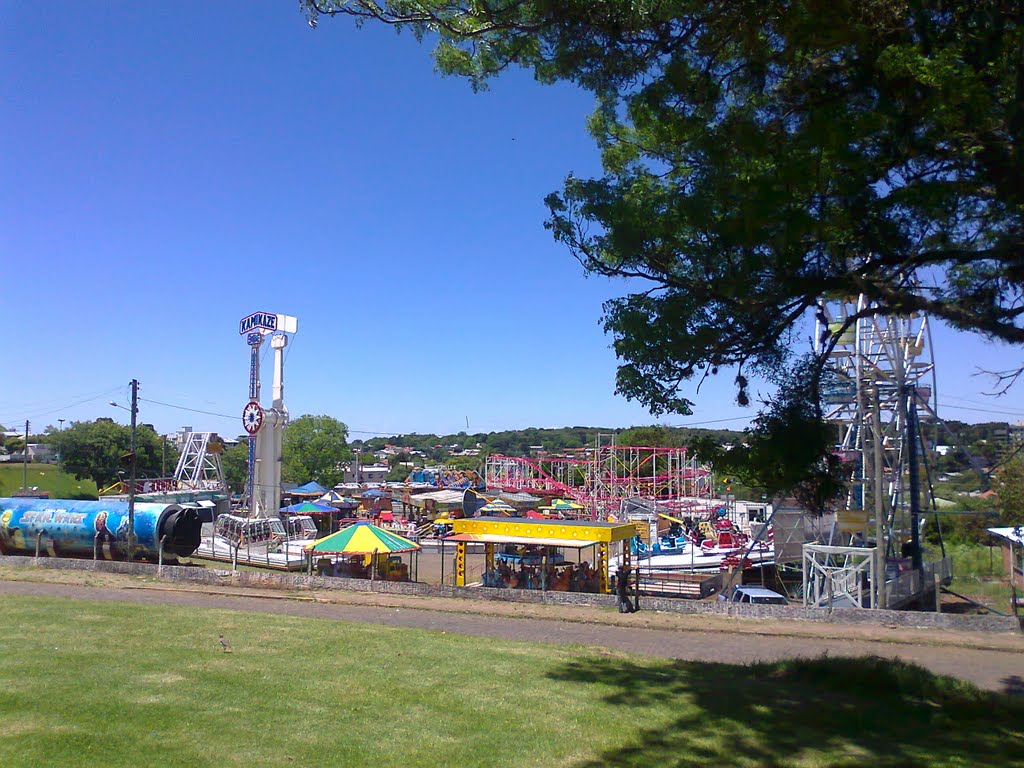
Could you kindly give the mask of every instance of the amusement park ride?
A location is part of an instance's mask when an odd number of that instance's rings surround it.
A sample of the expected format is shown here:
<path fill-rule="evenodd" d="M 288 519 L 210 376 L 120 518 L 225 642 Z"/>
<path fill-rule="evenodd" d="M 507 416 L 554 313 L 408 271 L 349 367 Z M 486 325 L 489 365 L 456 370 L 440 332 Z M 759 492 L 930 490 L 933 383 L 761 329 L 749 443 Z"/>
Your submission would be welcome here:
<path fill-rule="evenodd" d="M 486 486 L 512 491 L 552 492 L 580 503 L 581 515 L 597 520 L 630 520 L 641 534 L 631 544 L 642 577 L 664 571 L 716 571 L 733 564 L 755 567 L 772 563 L 774 553 L 771 541 L 751 539 L 748 510 L 716 497 L 713 473 L 685 448 L 621 446 L 599 434 L 596 447 L 578 451 L 575 456 L 528 457 L 490 456 L 486 465 Z"/>
<path fill-rule="evenodd" d="M 248 435 L 248 470 L 244 514 L 226 514 L 218 516 L 210 530 L 204 533 L 197 551 L 198 556 L 238 563 L 256 564 L 271 568 L 290 569 L 300 568 L 305 561 L 303 547 L 315 539 L 315 525 L 309 516 L 293 516 L 286 522 L 280 516 L 283 434 L 288 422 L 288 411 L 284 401 L 284 355 L 289 335 L 297 331 L 297 318 L 259 311 L 240 320 L 239 329 L 250 348 L 249 399 L 242 409 L 242 424 Z M 268 337 L 274 356 L 272 400 L 268 409 L 261 406 L 261 350 Z"/>
<path fill-rule="evenodd" d="M 931 504 L 930 486 L 918 478 L 927 441 L 922 439 L 921 423 L 938 423 L 935 404 L 936 376 L 928 319 L 925 315 L 885 316 L 874 314 L 870 303 L 862 296 L 847 301 L 824 304 L 815 331 L 819 354 L 826 356 L 825 419 L 837 426 L 839 456 L 849 471 L 848 494 L 836 524 L 843 541 L 824 547 L 809 545 L 804 547 L 805 595 L 813 603 L 822 599 L 822 583 L 828 580 L 831 598 L 837 595 L 860 608 L 869 605 L 893 607 L 894 599 L 926 589 L 934 576 L 944 578 L 946 562 L 923 564 L 919 536 L 922 510 Z M 898 582 L 916 580 L 916 587 L 908 590 Z M 870 594 L 864 590 L 864 583 L 871 584 Z"/>
<path fill-rule="evenodd" d="M 257 312 L 240 320 L 239 333 L 245 336 L 250 349 L 249 399 L 242 411 L 242 424 L 249 436 L 247 492 L 249 518 L 276 516 L 280 505 L 283 433 L 288 421 L 288 412 L 283 399 L 284 383 L 284 350 L 288 343 L 288 335 L 297 332 L 297 319 L 286 315 Z M 272 400 L 270 407 L 265 409 L 261 406 L 260 349 L 268 335 L 274 354 L 274 366 Z"/>
<path fill-rule="evenodd" d="M 488 487 L 516 490 L 555 491 L 582 504 L 590 517 L 604 519 L 621 513 L 624 500 L 635 498 L 660 500 L 665 510 L 677 515 L 704 514 L 722 503 L 713 499 L 714 482 L 711 472 L 684 448 L 620 446 L 600 434 L 595 447 L 576 452 L 574 456 L 529 457 L 489 456 L 485 466 L 485 480 Z"/>
<path fill-rule="evenodd" d="M 831 349 L 820 343 L 818 351 L 828 354 L 831 379 L 825 390 L 826 419 L 838 426 L 840 456 L 851 471 L 846 508 L 852 512 L 845 527 L 850 533 L 874 536 L 880 532 L 887 537 L 890 557 L 894 537 L 911 534 L 909 476 L 911 451 L 915 449 L 921 421 L 937 422 L 934 400 L 936 381 L 927 316 L 895 317 L 863 316 L 868 307 L 863 296 L 855 302 L 825 305 L 825 324 L 819 318 L 818 339 L 835 340 Z M 873 531 L 866 527 L 869 517 L 876 524 Z"/>

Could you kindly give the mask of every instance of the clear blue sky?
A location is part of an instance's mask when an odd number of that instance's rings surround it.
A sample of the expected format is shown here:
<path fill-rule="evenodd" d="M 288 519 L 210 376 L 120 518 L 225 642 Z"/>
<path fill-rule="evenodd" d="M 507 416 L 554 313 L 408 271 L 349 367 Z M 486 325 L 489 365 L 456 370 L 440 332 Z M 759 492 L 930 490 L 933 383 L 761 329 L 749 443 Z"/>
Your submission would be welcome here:
<path fill-rule="evenodd" d="M 324 412 L 348 423 L 356 439 L 374 433 L 470 431 L 575 425 L 621 427 L 655 422 L 642 408 L 613 395 L 615 358 L 599 325 L 601 303 L 624 290 L 622 284 L 583 276 L 581 267 L 543 230 L 543 196 L 559 188 L 565 175 L 599 173 L 598 156 L 583 124 L 592 100 L 573 88 L 537 85 L 527 73 L 510 73 L 484 94 L 434 73 L 428 47 L 391 30 L 335 19 L 311 31 L 294 2 L 148 4 L 123 1 L 97 4 L 3 4 L 0 9 L 0 280 L 6 328 L 0 423 L 10 426 L 31 418 L 34 428 L 109 415 L 124 422 L 128 414 L 105 403 L 125 400 L 128 380 L 141 380 L 142 420 L 166 432 L 185 424 L 235 435 L 247 393 L 248 349 L 237 331 L 238 319 L 256 310 L 295 315 L 300 321 L 286 363 L 286 400 L 293 415 Z M 1021 354 L 945 331 L 936 345 L 942 415 L 963 421 L 1024 420 L 1024 383 L 1001 401 L 984 397 L 989 382 L 971 375 L 979 367 L 1000 368 L 1019 363 Z M 753 413 L 733 406 L 729 376 L 704 384 L 694 416 L 665 419 L 671 424 L 709 422 L 739 429 Z M 223 415 L 205 415 L 155 404 L 152 400 Z"/>

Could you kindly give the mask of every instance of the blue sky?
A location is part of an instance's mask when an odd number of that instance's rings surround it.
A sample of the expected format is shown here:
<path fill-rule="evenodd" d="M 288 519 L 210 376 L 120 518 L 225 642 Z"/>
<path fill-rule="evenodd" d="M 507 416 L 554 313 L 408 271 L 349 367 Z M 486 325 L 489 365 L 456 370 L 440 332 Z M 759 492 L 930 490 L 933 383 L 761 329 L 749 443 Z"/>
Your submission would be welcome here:
<path fill-rule="evenodd" d="M 194 1 L 165 4 L 0 4 L 0 282 L 7 325 L 5 371 L 0 388 L 0 423 L 10 426 L 31 418 L 34 428 L 109 415 L 123 422 L 128 414 L 105 403 L 125 399 L 129 379 L 141 381 L 141 419 L 169 432 L 184 424 L 237 435 L 247 394 L 248 349 L 237 331 L 238 319 L 256 310 L 290 314 L 300 319 L 286 362 L 286 400 L 292 413 L 326 413 L 347 422 L 355 438 L 381 433 L 478 431 L 574 425 L 621 427 L 655 422 L 643 408 L 613 395 L 616 360 L 599 325 L 601 302 L 624 291 L 622 284 L 591 277 L 543 230 L 544 198 L 567 176 L 599 173 L 598 155 L 583 126 L 592 99 L 568 86 L 538 86 L 527 73 L 511 73 L 476 95 L 465 82 L 436 75 L 426 45 L 387 29 L 327 19 L 313 32 L 293 2 L 215 4 Z M 961 421 L 1024 420 L 1024 384 L 999 401 L 984 396 L 990 382 L 972 373 L 1017 364 L 1020 353 L 940 329 L 934 353 L 939 369 L 940 413 Z M 693 416 L 665 419 L 670 424 L 713 423 L 740 429 L 753 412 L 733 406 L 729 376 L 703 386 Z"/>

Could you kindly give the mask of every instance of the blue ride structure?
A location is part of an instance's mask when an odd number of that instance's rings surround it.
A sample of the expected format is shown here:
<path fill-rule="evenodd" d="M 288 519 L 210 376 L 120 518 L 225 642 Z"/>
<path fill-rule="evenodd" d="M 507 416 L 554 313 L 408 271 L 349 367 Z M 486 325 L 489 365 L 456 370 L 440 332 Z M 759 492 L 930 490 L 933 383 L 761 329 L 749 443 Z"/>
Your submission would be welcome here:
<path fill-rule="evenodd" d="M 128 503 L 123 501 L 91 501 L 29 498 L 0 498 L 0 554 L 46 553 L 51 556 L 100 557 L 107 559 L 124 559 L 128 557 Z M 164 556 L 188 557 L 198 548 L 201 539 L 202 523 L 198 509 L 187 504 L 135 503 L 134 526 L 137 545 L 135 558 L 158 559 L 162 542 Z"/>

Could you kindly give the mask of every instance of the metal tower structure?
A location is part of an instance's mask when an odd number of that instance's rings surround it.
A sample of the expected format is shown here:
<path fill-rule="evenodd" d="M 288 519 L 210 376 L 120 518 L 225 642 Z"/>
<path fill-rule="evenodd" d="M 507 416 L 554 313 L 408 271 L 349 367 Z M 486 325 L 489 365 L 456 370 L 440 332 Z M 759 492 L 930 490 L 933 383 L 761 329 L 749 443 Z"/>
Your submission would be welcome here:
<path fill-rule="evenodd" d="M 679 514 L 697 514 L 708 512 L 721 502 L 712 501 L 714 485 L 711 473 L 683 448 L 616 446 L 613 441 L 603 442 L 607 436 L 599 436 L 595 447 L 564 455 L 523 458 L 495 455 L 489 456 L 484 470 L 487 486 L 510 489 L 555 491 L 584 505 L 588 516 L 599 518 L 618 514 L 625 498 L 641 498 L 662 502 L 662 506 Z"/>
<path fill-rule="evenodd" d="M 283 361 L 289 335 L 297 331 L 297 318 L 258 311 L 240 320 L 239 333 L 245 336 L 250 349 L 249 400 L 242 412 L 243 427 L 249 435 L 248 474 L 247 487 L 249 517 L 265 517 L 276 515 L 280 506 L 283 433 L 288 421 L 288 411 L 283 399 L 284 384 Z M 271 407 L 264 409 L 261 405 L 260 348 L 268 335 L 274 354 L 274 369 Z"/>
<path fill-rule="evenodd" d="M 216 434 L 211 432 L 188 432 L 174 475 L 176 487 L 180 489 L 221 491 L 225 489 L 223 472 L 220 460 L 220 453 L 223 447 Z"/>
<path fill-rule="evenodd" d="M 818 320 L 816 335 L 819 354 L 828 353 L 824 391 L 825 418 L 836 425 L 838 453 L 849 471 L 849 489 L 845 507 L 838 515 L 839 531 L 864 544 L 873 539 L 879 548 L 877 572 L 883 575 L 885 560 L 900 557 L 902 544 L 916 537 L 911 500 L 916 495 L 920 503 L 928 490 L 918 494 L 910 464 L 917 462 L 917 433 L 920 422 L 937 422 L 935 403 L 936 382 L 928 317 L 920 315 L 894 317 L 872 315 L 872 305 L 862 296 L 848 301 L 826 304 Z"/>

